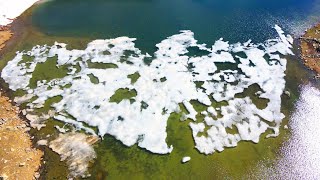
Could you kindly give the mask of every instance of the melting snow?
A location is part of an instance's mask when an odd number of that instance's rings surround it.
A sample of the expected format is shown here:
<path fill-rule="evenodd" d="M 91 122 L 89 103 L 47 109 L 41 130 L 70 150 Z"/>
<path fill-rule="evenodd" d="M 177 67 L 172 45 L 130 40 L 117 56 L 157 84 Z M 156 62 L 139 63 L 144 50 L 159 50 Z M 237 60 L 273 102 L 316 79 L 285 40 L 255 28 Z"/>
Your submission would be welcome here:
<path fill-rule="evenodd" d="M 190 101 L 195 100 L 208 107 L 207 111 L 201 112 L 205 117 L 202 122 L 194 121 L 189 124 L 192 129 L 196 147 L 202 153 L 209 154 L 219 151 L 223 151 L 225 147 L 235 147 L 239 141 L 243 140 L 258 143 L 260 135 L 268 129 L 272 129 L 274 133 L 267 136 L 278 136 L 280 124 L 284 116 L 280 111 L 281 103 L 281 98 L 285 85 L 286 60 L 279 55 L 291 54 L 291 37 L 285 36 L 279 26 L 274 26 L 280 37 L 258 44 L 254 44 L 250 42 L 231 44 L 220 39 L 210 48 L 203 44 L 198 44 L 192 31 L 183 31 L 164 40 L 155 46 L 159 49 L 154 54 L 154 59 L 150 65 L 146 65 L 143 60 L 151 55 L 143 54 L 135 46 L 133 38 L 123 37 L 104 40 L 96 40 L 88 44 L 86 50 L 66 50 L 66 44 L 58 43 L 52 46 L 36 46 L 30 51 L 24 52 L 18 52 L 16 57 L 3 69 L 1 77 L 9 84 L 10 89 L 15 91 L 19 89 L 25 90 L 28 94 L 15 100 L 20 103 L 28 102 L 28 116 L 34 126 L 52 116 L 58 120 L 70 123 L 89 132 L 94 133 L 92 129 L 85 127 L 83 123 L 97 127 L 100 135 L 110 134 L 127 146 L 131 146 L 135 144 L 152 152 L 163 154 L 170 153 L 174 147 L 166 143 L 166 132 L 167 120 L 172 112 L 181 112 L 179 106 L 180 102 L 185 106 L 188 112 L 184 117 L 196 120 L 198 113 Z M 68 65 L 70 71 L 67 76 L 59 79 L 37 81 L 37 88 L 31 89 L 29 83 L 33 72 L 38 64 L 51 60 L 49 57 L 58 57 L 57 66 Z M 235 94 L 240 94 L 253 83 L 259 85 L 261 89 L 258 96 L 269 101 L 266 108 L 258 109 L 249 97 L 235 98 Z M 119 89 L 135 90 L 137 94 L 132 101 L 125 99 L 118 103 L 110 102 L 110 97 Z M 61 95 L 62 100 L 52 105 L 55 111 L 39 116 L 33 113 L 34 109 L 41 108 L 48 99 Z M 93 69 L 88 66 L 89 61 L 94 62 L 115 64 L 118 68 L 100 69 Z M 209 55 L 197 56 L 186 56 L 189 47 L 197 47 L 202 51 L 206 51 Z M 236 65 L 237 69 L 219 70 L 215 64 L 221 62 Z M 211 107 L 211 98 L 218 102 L 227 101 L 227 105 L 220 108 Z M 136 82 L 132 83 L 128 75 L 138 72 L 140 76 Z M 35 58 L 32 62 L 22 62 L 24 54 Z M 233 134 L 227 132 L 226 128 L 237 127 L 238 132 Z M 88 75 L 96 76 L 100 83 L 93 84 Z M 131 52 L 128 58 L 123 62 L 124 52 Z M 204 132 L 207 126 L 207 136 L 199 136 L 199 132 Z M 203 82 L 202 87 L 197 87 L 195 82 Z M 76 72 L 76 65 L 81 67 L 80 71 Z M 240 57 L 239 53 L 243 53 L 246 57 Z M 65 88 L 68 83 L 71 87 Z"/>
<path fill-rule="evenodd" d="M 38 0 L 0 0 L 0 26 L 7 25 L 11 23 L 12 23 L 13 19 L 17 17 L 21 14 L 27 9 L 32 6 L 35 2 L 40 1 Z"/>

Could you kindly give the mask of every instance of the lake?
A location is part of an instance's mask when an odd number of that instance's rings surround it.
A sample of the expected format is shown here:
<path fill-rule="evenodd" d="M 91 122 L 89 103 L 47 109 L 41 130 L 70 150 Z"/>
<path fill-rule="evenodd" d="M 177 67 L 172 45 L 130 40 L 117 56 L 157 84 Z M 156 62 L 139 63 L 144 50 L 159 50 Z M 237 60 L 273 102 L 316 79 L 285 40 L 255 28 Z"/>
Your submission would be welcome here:
<path fill-rule="evenodd" d="M 52 45 L 55 40 L 68 43 L 72 47 L 83 47 L 90 40 L 116 38 L 120 36 L 125 36 L 136 38 L 135 47 L 139 48 L 142 52 L 152 54 L 157 51 L 156 45 L 168 37 L 179 33 L 180 29 L 193 31 L 195 39 L 210 46 L 221 38 L 230 43 L 247 42 L 250 38 L 254 44 L 263 43 L 267 40 L 279 37 L 274 27 L 277 23 L 286 33 L 296 37 L 309 27 L 316 23 L 320 11 L 319 0 L 267 0 L 249 0 L 245 1 L 235 0 L 226 1 L 220 0 L 115 0 L 54 0 L 37 5 L 27 19 L 31 22 L 30 28 L 35 29 L 36 33 L 30 34 L 17 46 L 15 50 L 31 49 L 35 44 L 45 44 Z M 285 75 L 286 85 L 284 90 L 290 92 L 290 97 L 281 95 L 281 112 L 286 116 L 280 128 L 280 135 L 275 138 L 265 138 L 265 135 L 260 137 L 260 143 L 241 141 L 235 149 L 228 147 L 222 152 L 206 155 L 199 153 L 199 149 L 195 149 L 195 144 L 189 124 L 192 120 L 180 121 L 182 114 L 173 112 L 169 116 L 166 129 L 167 135 L 166 142 L 175 148 L 170 154 L 162 155 L 152 153 L 135 145 L 128 147 L 110 135 L 105 135 L 102 141 L 95 146 L 97 157 L 89 170 L 92 179 L 244 179 L 261 177 L 260 166 L 272 167 L 280 153 L 280 148 L 290 136 L 290 131 L 282 126 L 288 124 L 289 118 L 294 109 L 294 103 L 299 97 L 299 85 L 308 83 L 311 75 L 302 65 L 298 56 L 299 51 L 295 44 L 292 49 L 295 55 L 283 55 L 287 60 Z M 67 168 L 63 165 L 57 166 L 59 158 L 47 150 L 51 157 L 46 158 L 47 162 L 45 178 L 60 178 L 64 176 Z M 65 72 L 56 71 L 52 64 L 45 64 L 37 72 L 33 80 L 33 87 L 38 79 L 50 77 L 45 74 L 52 74 L 52 78 L 56 78 Z M 55 132 L 53 126 L 58 123 L 50 119 L 45 129 L 35 133 L 39 139 Z M 259 87 L 253 86 L 236 98 L 240 98 L 244 95 L 252 97 L 256 104 L 263 106 L 265 102 L 258 98 L 254 99 L 253 95 L 258 91 Z M 193 102 L 194 109 L 199 113 L 207 108 L 199 102 Z M 231 69 L 233 65 L 221 63 L 217 69 Z M 182 165 L 181 160 L 185 155 L 192 158 L 190 162 Z M 199 56 L 200 50 L 196 50 L 187 55 L 190 57 Z M 226 106 L 225 102 L 213 104 L 216 106 Z M 20 95 L 25 92 L 15 92 Z M 236 53 L 232 52 L 232 56 L 236 56 Z M 8 60 L 13 57 L 5 57 Z M 197 116 L 198 120 L 202 118 Z M 271 132 L 270 128 L 267 132 Z"/>

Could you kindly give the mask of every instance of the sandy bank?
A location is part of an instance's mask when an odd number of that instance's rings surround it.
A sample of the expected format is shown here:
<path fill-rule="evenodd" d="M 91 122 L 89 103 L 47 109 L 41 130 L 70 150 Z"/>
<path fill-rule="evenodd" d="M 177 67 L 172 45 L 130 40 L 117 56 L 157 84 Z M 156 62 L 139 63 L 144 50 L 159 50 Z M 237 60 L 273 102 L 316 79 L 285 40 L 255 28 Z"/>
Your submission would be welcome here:
<path fill-rule="evenodd" d="M 38 177 L 39 175 L 37 172 L 40 166 L 43 152 L 35 148 L 33 148 L 31 138 L 28 132 L 30 129 L 26 123 L 18 117 L 19 108 L 11 105 L 10 100 L 6 97 L 0 95 L 0 158 L 0 178 L 7 179 L 33 179 Z"/>

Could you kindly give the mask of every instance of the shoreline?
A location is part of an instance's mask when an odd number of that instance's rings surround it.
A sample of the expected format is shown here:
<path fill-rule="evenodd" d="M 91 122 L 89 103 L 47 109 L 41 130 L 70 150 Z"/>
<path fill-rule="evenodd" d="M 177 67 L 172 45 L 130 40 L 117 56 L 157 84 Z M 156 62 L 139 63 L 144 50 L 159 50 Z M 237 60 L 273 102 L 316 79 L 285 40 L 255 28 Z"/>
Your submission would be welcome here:
<path fill-rule="evenodd" d="M 39 172 L 42 162 L 43 152 L 35 146 L 33 142 L 33 138 L 30 134 L 31 129 L 28 123 L 24 119 L 20 117 L 21 110 L 16 106 L 12 105 L 11 100 L 3 94 L 4 92 L 0 91 L 0 146 L 5 148 L 0 148 L 0 178 L 7 179 L 37 179 L 41 176 Z"/>
<path fill-rule="evenodd" d="M 300 50 L 301 59 L 302 59 L 305 66 L 310 69 L 316 73 L 316 79 L 320 78 L 320 23 L 305 31 L 307 32 L 305 32 L 301 37 L 299 37 L 301 52 Z"/>
<path fill-rule="evenodd" d="M 31 130 L 29 122 L 25 118 L 21 117 L 21 110 L 10 100 L 8 92 L 1 88 L 0 93 L 0 147 L 6 147 L 0 149 L 0 179 L 8 180 L 13 179 L 39 179 L 41 170 L 43 165 L 44 152 L 36 143 L 30 131 Z M 22 19 L 25 18 L 20 16 L 12 20 L 14 21 L 7 25 L 0 25 L 0 59 L 3 60 L 3 55 L 7 48 L 12 48 L 17 43 L 19 38 L 24 34 L 24 30 L 25 24 Z"/>
<path fill-rule="evenodd" d="M 1 55 L 6 51 L 6 49 L 11 47 L 18 41 L 21 36 L 25 36 L 25 34 L 29 34 L 22 31 L 26 27 L 24 26 L 30 22 L 23 22 L 25 21 L 20 19 L 22 18 L 17 18 L 13 23 L 12 27 L 8 28 L 10 29 L 13 28 L 12 32 L 14 32 L 14 33 L 11 38 L 7 41 L 6 42 L 6 46 L 2 49 L 4 50 L 0 50 L 0 57 L 1 59 Z M 27 122 L 27 120 L 23 118 L 22 121 Z M 39 1 L 39 3 L 41 2 L 43 1 Z"/>
<path fill-rule="evenodd" d="M 7 41 L 10 40 L 13 34 L 10 30 L 10 28 L 6 26 L 2 27 L 0 25 L 0 51 L 4 48 Z"/>

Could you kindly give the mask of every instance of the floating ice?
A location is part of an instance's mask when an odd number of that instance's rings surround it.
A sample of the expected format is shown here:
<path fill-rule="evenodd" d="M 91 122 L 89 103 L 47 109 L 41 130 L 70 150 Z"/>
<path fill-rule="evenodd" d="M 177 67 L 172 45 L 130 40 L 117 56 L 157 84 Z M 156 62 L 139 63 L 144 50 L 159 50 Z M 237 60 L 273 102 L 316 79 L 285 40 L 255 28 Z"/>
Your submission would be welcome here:
<path fill-rule="evenodd" d="M 286 60 L 281 55 L 291 54 L 290 38 L 284 35 L 280 27 L 274 27 L 279 34 L 279 38 L 268 40 L 264 43 L 254 44 L 249 41 L 245 43 L 230 44 L 220 39 L 210 49 L 203 44 L 198 44 L 191 31 L 183 31 L 179 34 L 174 35 L 157 44 L 158 50 L 154 53 L 153 60 L 149 66 L 144 63 L 144 58 L 151 58 L 150 54 L 142 54 L 140 50 L 134 47 L 134 39 L 126 37 L 121 37 L 114 39 L 96 40 L 88 44 L 86 50 L 66 50 L 66 44 L 56 43 L 52 46 L 36 46 L 29 52 L 18 52 L 16 57 L 3 69 L 1 76 L 9 85 L 12 90 L 24 90 L 27 95 L 15 98 L 18 103 L 27 102 L 27 115 L 34 125 L 40 123 L 50 117 L 72 124 L 89 132 L 94 133 L 87 125 L 97 127 L 100 135 L 110 134 L 127 146 L 131 146 L 135 144 L 152 152 L 163 154 L 170 153 L 174 148 L 166 143 L 166 132 L 167 120 L 172 112 L 181 112 L 179 104 L 183 104 L 188 112 L 183 116 L 195 121 L 190 123 L 197 150 L 206 154 L 222 151 L 226 147 L 235 147 L 240 140 L 258 142 L 260 135 L 268 129 L 272 129 L 274 133 L 267 136 L 278 136 L 280 124 L 284 116 L 280 111 L 281 103 L 281 98 L 285 85 Z M 37 81 L 37 88 L 32 89 L 29 83 L 38 64 L 53 60 L 52 56 L 57 58 L 57 68 L 63 65 L 69 67 L 69 72 L 65 77 L 48 80 Z M 254 84 L 259 85 L 262 90 L 256 95 L 268 100 L 266 108 L 260 109 L 251 101 L 250 97 L 235 98 L 235 94 L 241 94 L 245 89 Z M 48 115 L 37 115 L 33 110 L 43 107 L 46 101 L 54 97 L 62 97 L 59 102 L 52 104 L 53 111 Z M 117 91 L 124 89 L 136 92 L 134 97 L 116 102 L 109 100 Z M 200 123 L 198 118 L 200 114 L 193 105 L 191 101 L 197 101 L 206 106 L 207 110 L 200 113 L 206 117 Z M 186 55 L 189 47 L 196 47 L 202 51 L 206 51 L 208 55 L 190 57 Z M 90 63 L 114 64 L 114 68 L 99 69 L 90 67 Z M 217 69 L 216 63 L 226 63 L 230 64 L 230 69 L 224 70 Z M 225 101 L 227 105 L 220 107 L 213 107 L 212 99 L 218 103 Z M 136 73 L 140 75 L 136 82 L 132 83 L 130 76 Z M 227 132 L 227 128 L 236 128 L 237 132 L 233 134 Z M 33 57 L 33 61 L 22 61 L 26 55 Z M 199 136 L 200 132 L 207 134 Z M 92 81 L 93 76 L 97 81 Z"/>

